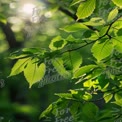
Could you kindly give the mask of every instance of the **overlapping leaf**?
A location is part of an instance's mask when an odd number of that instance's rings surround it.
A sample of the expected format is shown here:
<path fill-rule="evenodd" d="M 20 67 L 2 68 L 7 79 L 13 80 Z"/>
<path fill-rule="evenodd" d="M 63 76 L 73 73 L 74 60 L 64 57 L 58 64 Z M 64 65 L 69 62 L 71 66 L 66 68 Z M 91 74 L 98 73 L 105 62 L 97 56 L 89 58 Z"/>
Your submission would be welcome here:
<path fill-rule="evenodd" d="M 118 9 L 116 8 L 114 9 L 109 13 L 107 21 L 109 22 L 115 19 L 115 18 L 118 14 Z"/>
<path fill-rule="evenodd" d="M 101 43 L 98 41 L 94 44 L 91 50 L 91 52 L 92 52 L 94 57 L 96 58 L 98 62 L 107 57 L 110 55 L 113 49 L 113 43 L 112 45 L 111 41 L 107 40 L 105 42 Z"/>
<path fill-rule="evenodd" d="M 112 0 L 114 4 L 115 4 L 120 7 L 122 7 L 122 0 Z"/>
<path fill-rule="evenodd" d="M 34 60 L 29 60 L 29 61 L 26 68 L 25 67 L 24 74 L 25 77 L 29 83 L 29 87 L 31 88 L 31 86 L 35 83 L 40 81 L 43 77 L 45 73 L 45 68 L 46 70 L 45 65 L 44 63 L 43 63 L 38 66 L 37 63 L 34 63 L 38 60 L 36 59 L 32 59 Z"/>

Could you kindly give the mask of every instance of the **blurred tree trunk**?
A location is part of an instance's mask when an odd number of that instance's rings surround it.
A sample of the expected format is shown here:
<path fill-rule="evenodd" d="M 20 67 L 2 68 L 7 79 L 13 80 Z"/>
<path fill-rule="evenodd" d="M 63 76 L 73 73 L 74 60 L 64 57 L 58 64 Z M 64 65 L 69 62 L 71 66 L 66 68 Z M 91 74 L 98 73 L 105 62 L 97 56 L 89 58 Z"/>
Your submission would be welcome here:
<path fill-rule="evenodd" d="M 18 42 L 17 41 L 13 32 L 11 28 L 10 27 L 9 23 L 3 24 L 5 23 L 0 22 L 0 26 L 4 34 L 5 34 L 6 40 L 7 41 L 10 48 L 10 49 L 19 48 L 23 45 L 22 44 Z"/>

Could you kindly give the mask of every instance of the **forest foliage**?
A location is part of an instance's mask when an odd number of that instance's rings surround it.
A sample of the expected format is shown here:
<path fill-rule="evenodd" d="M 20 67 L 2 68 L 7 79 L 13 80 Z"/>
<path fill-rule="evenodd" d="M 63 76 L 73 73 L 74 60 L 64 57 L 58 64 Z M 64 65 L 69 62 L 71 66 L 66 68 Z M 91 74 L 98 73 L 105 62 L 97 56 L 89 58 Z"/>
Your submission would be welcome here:
<path fill-rule="evenodd" d="M 48 69 L 48 64 L 46 64 L 45 60 L 51 62 L 51 67 L 55 69 L 58 74 L 69 81 L 74 83 L 74 85 L 80 86 L 76 89 L 71 89 L 66 93 L 55 93 L 60 98 L 51 104 L 49 106 L 40 116 L 41 120 L 59 121 L 88 122 L 111 122 L 118 121 L 122 120 L 122 56 L 122 0 L 110 0 L 106 1 L 94 0 L 72 0 L 59 2 L 54 0 L 49 0 L 48 3 L 57 5 L 57 10 L 60 9 L 64 5 L 61 3 L 66 3 L 66 7 L 69 6 L 65 11 L 65 13 L 75 20 L 71 24 L 64 26 L 62 26 L 59 30 L 64 32 L 51 39 L 49 46 L 49 50 L 45 49 L 33 48 L 25 48 L 12 53 L 10 56 L 11 59 L 16 59 L 17 61 L 14 65 L 9 76 L 19 75 L 22 71 L 31 89 L 33 84 L 40 82 L 44 77 Z M 85 55 L 89 61 L 86 64 L 84 59 L 80 50 L 85 48 L 86 46 L 90 52 L 90 56 Z M 2 16 L 0 21 L 4 22 Z M 101 10 L 103 14 L 100 15 Z M 81 33 L 78 35 L 75 33 Z M 66 36 L 64 36 L 66 32 Z"/>

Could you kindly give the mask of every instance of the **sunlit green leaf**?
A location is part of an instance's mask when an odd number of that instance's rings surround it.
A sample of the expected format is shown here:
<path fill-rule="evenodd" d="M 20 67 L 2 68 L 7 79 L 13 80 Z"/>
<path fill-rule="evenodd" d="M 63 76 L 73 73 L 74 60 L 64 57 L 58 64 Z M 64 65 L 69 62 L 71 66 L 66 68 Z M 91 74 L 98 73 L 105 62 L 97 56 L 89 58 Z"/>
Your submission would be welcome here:
<path fill-rule="evenodd" d="M 106 34 L 107 30 L 108 30 L 109 26 L 104 26 L 106 27 L 101 27 L 101 31 L 100 29 L 99 35 L 100 37 Z M 104 37 L 104 39 L 105 39 L 105 38 Z"/>
<path fill-rule="evenodd" d="M 23 70 L 24 72 L 25 67 L 29 61 L 30 60 L 32 59 L 29 58 L 25 58 L 23 59 L 19 59 L 14 65 L 9 76 L 17 75 L 18 74 L 22 72 Z"/>
<path fill-rule="evenodd" d="M 111 102 L 114 103 L 119 106 L 122 107 L 122 99 L 121 99 L 118 101 Z"/>
<path fill-rule="evenodd" d="M 83 19 L 91 15 L 93 12 L 95 8 L 96 0 L 86 0 L 86 1 L 81 3 L 79 6 L 76 14 L 78 18 L 78 20 L 81 19 Z"/>
<path fill-rule="evenodd" d="M 111 54 L 113 49 L 113 44 L 108 40 L 104 41 L 106 42 L 101 43 L 98 41 L 94 44 L 91 50 L 93 54 L 93 55 L 97 60 L 98 62 L 105 58 Z"/>
<path fill-rule="evenodd" d="M 86 29 L 88 30 L 89 28 L 85 25 L 81 23 L 75 23 L 70 25 L 63 27 L 65 28 L 61 28 L 61 30 L 68 32 L 75 32 Z"/>
<path fill-rule="evenodd" d="M 122 94 L 116 93 L 114 97 L 116 101 L 120 101 L 121 100 L 122 102 L 122 95 L 121 97 Z"/>
<path fill-rule="evenodd" d="M 81 40 L 79 37 L 78 39 L 74 37 L 71 35 L 69 35 L 66 39 L 67 42 L 73 44 L 74 42 L 74 44 L 82 41 Z"/>
<path fill-rule="evenodd" d="M 90 21 L 83 22 L 83 24 L 87 25 L 98 26 L 106 24 L 105 23 L 105 22 L 102 18 L 98 17 L 94 17 L 90 19 Z"/>
<path fill-rule="evenodd" d="M 29 84 L 29 88 L 31 88 L 31 86 L 35 83 L 40 81 L 43 77 L 45 73 L 45 64 L 43 63 L 38 66 L 37 63 L 34 63 L 38 60 L 36 59 L 32 59 L 34 60 L 29 60 L 29 61 L 24 71 L 24 75 Z"/>
<path fill-rule="evenodd" d="M 120 7 L 122 7 L 122 1 L 120 0 L 112 0 L 114 4 L 115 4 Z"/>
<path fill-rule="evenodd" d="M 71 77 L 71 73 L 66 70 L 64 66 L 63 61 L 61 58 L 54 58 L 56 59 L 52 59 L 52 63 L 55 68 L 59 74 L 65 78 L 70 78 Z"/>
<path fill-rule="evenodd" d="M 103 96 L 105 101 L 107 103 L 113 98 L 113 94 L 109 92 L 106 93 L 105 92 Z"/>
<path fill-rule="evenodd" d="M 78 69 L 82 63 L 82 58 L 80 54 L 81 53 L 79 53 L 75 51 L 71 52 L 68 52 L 63 54 L 63 58 L 64 64 L 66 68 L 74 71 Z"/>
<path fill-rule="evenodd" d="M 78 69 L 74 74 L 74 78 L 76 78 L 80 77 L 88 72 L 90 72 L 94 67 L 95 69 L 96 65 L 88 65 L 84 66 Z"/>
<path fill-rule="evenodd" d="M 87 101 L 91 99 L 92 99 L 92 95 L 90 93 L 86 92 L 85 93 L 83 96 L 83 99 Z"/>
<path fill-rule="evenodd" d="M 118 13 L 118 9 L 116 8 L 114 9 L 109 13 L 107 21 L 109 22 L 113 20 L 117 15 Z"/>

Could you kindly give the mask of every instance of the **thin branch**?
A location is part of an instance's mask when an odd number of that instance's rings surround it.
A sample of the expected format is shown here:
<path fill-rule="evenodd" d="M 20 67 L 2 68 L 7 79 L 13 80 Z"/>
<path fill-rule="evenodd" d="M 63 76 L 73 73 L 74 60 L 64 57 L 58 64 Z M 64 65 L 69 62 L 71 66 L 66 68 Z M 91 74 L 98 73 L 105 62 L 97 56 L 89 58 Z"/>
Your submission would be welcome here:
<path fill-rule="evenodd" d="M 83 22 L 85 21 L 81 19 L 77 21 L 77 17 L 76 14 L 74 14 L 65 8 L 58 4 L 59 6 L 58 10 L 62 12 L 73 19 L 74 20 L 78 22 Z M 86 25 L 88 28 L 94 31 L 97 30 L 97 29 L 92 26 Z M 52 3 L 47 0 L 45 0 L 44 3 L 48 5 L 52 5 Z"/>
<path fill-rule="evenodd" d="M 113 38 L 109 35 L 109 31 L 114 23 L 119 19 L 122 17 L 121 15 L 120 17 L 116 18 L 110 25 L 109 23 L 109 27 L 104 35 L 93 41 L 89 43 L 87 43 L 77 48 L 72 49 L 68 50 L 65 51 L 60 54 L 62 54 L 68 52 L 74 51 L 78 50 L 82 48 L 95 42 L 101 39 L 107 35 L 109 38 Z"/>
<path fill-rule="evenodd" d="M 60 6 L 59 9 L 61 11 L 73 19 L 78 22 L 85 22 L 81 19 L 77 21 L 77 17 L 76 14 L 71 13 L 71 12 L 64 8 Z M 88 28 L 94 31 L 97 30 L 97 29 L 92 26 L 86 25 Z"/>

